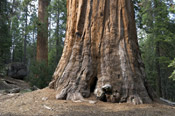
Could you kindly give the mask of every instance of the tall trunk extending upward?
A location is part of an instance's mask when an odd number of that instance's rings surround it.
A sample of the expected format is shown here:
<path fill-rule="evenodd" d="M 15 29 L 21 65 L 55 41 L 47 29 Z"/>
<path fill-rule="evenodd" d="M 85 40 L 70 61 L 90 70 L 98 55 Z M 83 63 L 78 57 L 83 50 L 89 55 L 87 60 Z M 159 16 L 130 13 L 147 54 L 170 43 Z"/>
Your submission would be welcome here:
<path fill-rule="evenodd" d="M 48 12 L 47 10 L 50 0 L 39 0 L 38 16 L 38 20 L 39 20 L 38 24 L 38 28 L 37 43 L 37 61 L 44 61 L 48 62 Z"/>
<path fill-rule="evenodd" d="M 25 32 L 24 45 L 24 52 L 23 61 L 25 65 L 27 63 L 26 54 L 27 40 L 27 22 L 28 18 L 27 20 L 28 14 L 28 6 L 26 6 L 25 11 Z"/>
<path fill-rule="evenodd" d="M 160 51 L 159 49 L 160 45 L 159 44 L 161 43 L 157 42 L 156 45 L 156 58 L 157 56 L 156 61 L 156 69 L 157 73 L 156 84 L 156 91 L 158 96 L 161 97 L 162 97 L 162 89 L 161 85 L 162 81 L 161 82 L 160 68 L 160 61 L 159 63 Z"/>
<path fill-rule="evenodd" d="M 161 81 L 160 66 L 159 60 L 160 54 L 160 42 L 155 40 L 156 42 L 155 46 L 156 45 L 155 47 L 156 51 L 155 50 L 156 59 L 156 63 L 155 61 L 156 65 L 157 76 L 156 79 L 156 91 L 158 96 L 161 97 L 162 97 L 162 89 L 161 84 L 162 82 Z M 158 0 L 154 0 L 154 8 L 157 9 L 158 7 L 158 5 L 160 1 Z M 158 10 L 154 12 L 154 17 L 158 18 L 157 17 L 157 12 Z M 155 20 L 155 23 L 157 23 L 157 19 L 153 19 Z M 156 37 L 159 35 L 157 34 L 154 36 Z M 154 32 L 157 33 L 159 32 Z M 156 39 L 155 37 L 154 39 Z"/>
<path fill-rule="evenodd" d="M 54 78 L 50 85 L 51 88 L 55 88 L 57 91 L 56 99 L 69 99 L 74 100 L 81 99 L 83 95 L 83 97 L 89 97 L 93 91 L 97 98 L 104 101 L 115 102 L 132 102 L 136 104 L 143 103 L 147 103 L 151 101 L 146 88 L 144 84 L 145 75 L 143 66 L 140 55 L 137 39 L 133 5 L 131 0 L 67 0 L 67 10 L 68 8 L 67 17 L 67 27 L 66 38 L 63 53 L 60 61 L 53 76 Z"/>
<path fill-rule="evenodd" d="M 60 43 L 60 39 L 59 35 L 60 37 L 59 30 L 60 27 L 59 26 L 60 20 L 60 16 L 59 18 L 60 14 L 59 7 L 57 10 L 57 17 L 56 30 L 56 38 L 57 36 L 56 41 L 56 62 L 58 62 L 60 58 L 59 57 L 60 53 L 59 55 L 59 49 L 60 47 L 59 48 L 61 41 Z"/>

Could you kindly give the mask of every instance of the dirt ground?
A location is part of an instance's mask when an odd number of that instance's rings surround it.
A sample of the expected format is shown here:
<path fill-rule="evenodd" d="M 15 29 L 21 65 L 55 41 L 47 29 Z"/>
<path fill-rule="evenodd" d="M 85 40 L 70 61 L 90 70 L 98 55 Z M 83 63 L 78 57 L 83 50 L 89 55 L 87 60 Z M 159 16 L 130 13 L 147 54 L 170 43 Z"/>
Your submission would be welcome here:
<path fill-rule="evenodd" d="M 106 103 L 98 101 L 94 104 L 91 104 L 87 102 L 75 103 L 71 101 L 59 100 L 55 100 L 54 95 L 55 97 L 55 93 L 52 89 L 45 88 L 45 89 L 27 93 L 21 94 L 12 94 L 4 95 L 0 94 L 0 116 L 175 116 L 175 107 L 165 105 L 156 103 L 150 104 L 139 105 L 110 103 Z"/>

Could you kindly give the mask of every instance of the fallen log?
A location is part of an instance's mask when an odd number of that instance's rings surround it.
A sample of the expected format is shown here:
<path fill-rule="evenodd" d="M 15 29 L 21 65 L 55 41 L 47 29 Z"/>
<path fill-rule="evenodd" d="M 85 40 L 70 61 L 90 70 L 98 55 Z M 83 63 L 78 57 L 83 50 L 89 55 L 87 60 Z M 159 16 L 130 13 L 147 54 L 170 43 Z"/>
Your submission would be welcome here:
<path fill-rule="evenodd" d="M 175 106 L 175 102 L 173 102 L 163 98 L 160 98 L 160 100 L 168 104 L 168 105 Z"/>

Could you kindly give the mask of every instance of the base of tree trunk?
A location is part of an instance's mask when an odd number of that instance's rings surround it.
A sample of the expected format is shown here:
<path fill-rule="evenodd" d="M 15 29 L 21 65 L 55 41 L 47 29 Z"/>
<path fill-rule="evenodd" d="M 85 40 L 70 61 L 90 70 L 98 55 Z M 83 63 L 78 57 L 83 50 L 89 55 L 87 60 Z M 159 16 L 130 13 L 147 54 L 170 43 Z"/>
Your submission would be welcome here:
<path fill-rule="evenodd" d="M 141 60 L 139 48 L 138 46 L 136 30 L 132 0 L 68 0 L 67 5 L 68 13 L 66 38 L 64 47 L 63 54 L 54 74 L 54 80 L 50 83 L 50 87 L 56 89 L 57 93 L 56 98 L 59 99 L 76 100 L 80 100 L 84 98 L 90 97 L 91 93 L 95 94 L 98 99 L 103 101 L 110 102 L 118 103 L 127 102 L 135 104 L 149 103 L 152 101 L 145 86 L 145 79 L 144 68 L 143 64 Z"/>

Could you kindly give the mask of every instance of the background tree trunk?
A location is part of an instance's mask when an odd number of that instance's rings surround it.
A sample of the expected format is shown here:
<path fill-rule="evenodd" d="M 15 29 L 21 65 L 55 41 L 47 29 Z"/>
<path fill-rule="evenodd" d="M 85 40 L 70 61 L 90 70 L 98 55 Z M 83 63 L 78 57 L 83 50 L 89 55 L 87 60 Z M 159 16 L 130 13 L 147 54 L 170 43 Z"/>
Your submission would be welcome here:
<path fill-rule="evenodd" d="M 37 61 L 44 61 L 48 62 L 48 9 L 47 9 L 50 2 L 50 0 L 39 0 L 38 17 L 38 28 L 37 43 Z"/>
<path fill-rule="evenodd" d="M 156 49 L 155 47 L 156 51 L 155 50 L 156 57 L 157 57 L 155 62 L 156 66 L 157 75 L 155 76 L 157 76 L 156 79 L 156 91 L 158 96 L 161 97 L 162 97 L 162 81 L 161 76 L 160 72 L 161 74 L 160 65 L 159 59 L 160 57 L 160 42 L 158 41 L 157 40 L 155 46 L 156 44 Z M 154 0 L 154 7 L 156 10 L 160 1 L 156 0 Z M 154 16 L 157 17 L 157 13 L 155 10 L 154 15 Z M 158 31 L 156 31 L 155 37 L 157 37 L 158 35 Z M 157 21 L 157 20 L 155 17 L 155 19 L 154 19 L 156 23 Z M 157 38 L 153 38 L 155 39 Z"/>
<path fill-rule="evenodd" d="M 28 23 L 27 25 L 28 18 L 27 20 L 28 16 L 28 6 L 26 6 L 25 11 L 25 30 L 24 43 L 24 51 L 23 60 L 24 64 L 27 64 L 27 50 L 26 52 L 27 48 L 27 29 Z"/>
<path fill-rule="evenodd" d="M 83 97 L 89 97 L 93 93 L 101 100 L 105 101 L 114 102 L 131 102 L 135 104 L 146 103 L 152 102 L 149 96 L 146 88 L 144 84 L 145 80 L 144 68 L 140 55 L 137 39 L 135 22 L 134 15 L 134 10 L 132 0 L 67 0 L 67 27 L 66 38 L 63 53 L 60 61 L 53 76 L 54 78 L 50 85 L 51 88 L 55 88 L 57 91 L 56 99 L 68 99 L 75 100 L 80 99 Z"/>
<path fill-rule="evenodd" d="M 162 81 L 161 76 L 160 71 L 161 73 L 160 69 L 160 65 L 159 61 L 160 55 L 160 43 L 158 42 L 156 42 L 156 57 L 157 55 L 156 62 L 156 68 L 157 72 L 156 85 L 156 91 L 158 96 L 161 97 L 162 97 L 162 84 L 160 83 L 162 83 L 161 79 Z"/>
<path fill-rule="evenodd" d="M 58 36 L 60 36 L 59 31 L 59 27 L 60 29 L 59 25 L 60 21 L 59 22 L 60 18 L 59 15 L 60 17 L 59 7 L 57 10 L 57 17 L 56 30 L 56 38 L 57 36 L 56 41 L 56 62 L 58 62 L 60 58 L 59 55 L 60 57 L 59 51 L 59 47 L 61 43 L 60 41 L 60 37 Z"/>

